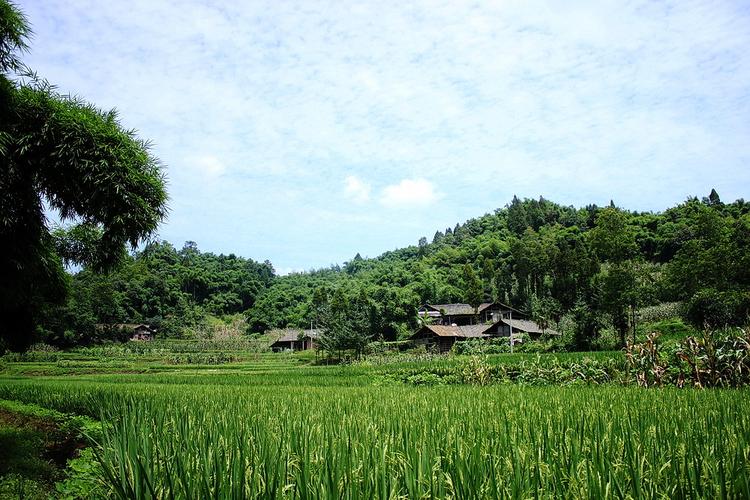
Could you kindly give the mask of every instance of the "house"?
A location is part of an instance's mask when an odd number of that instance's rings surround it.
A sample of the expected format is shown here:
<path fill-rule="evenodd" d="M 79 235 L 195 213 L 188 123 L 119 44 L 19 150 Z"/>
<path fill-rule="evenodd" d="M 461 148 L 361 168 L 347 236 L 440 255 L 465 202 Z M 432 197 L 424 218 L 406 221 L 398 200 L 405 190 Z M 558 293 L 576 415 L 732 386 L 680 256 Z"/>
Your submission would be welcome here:
<path fill-rule="evenodd" d="M 543 331 L 536 322 L 524 319 L 501 318 L 494 322 L 482 324 L 462 325 L 425 324 L 410 339 L 417 345 L 423 345 L 429 348 L 436 349 L 440 352 L 448 352 L 456 342 L 474 338 L 484 339 L 505 337 L 510 341 L 511 331 L 515 342 L 522 342 L 525 337 L 536 341 L 543 335 L 560 335 L 556 331 L 549 329 Z"/>
<path fill-rule="evenodd" d="M 115 337 L 115 335 L 122 340 L 129 339 L 127 340 L 142 341 L 149 341 L 153 340 L 156 333 L 156 329 L 150 325 L 146 324 L 137 324 L 115 323 L 113 324 L 96 324 L 95 328 L 99 331 L 106 334 L 110 337 Z"/>
<path fill-rule="evenodd" d="M 139 324 L 133 326 L 132 332 L 130 336 L 130 340 L 137 341 L 149 341 L 153 340 L 156 332 L 154 328 L 149 325 L 143 324 Z"/>
<path fill-rule="evenodd" d="M 270 335 L 277 335 L 278 339 L 270 345 L 274 352 L 279 352 L 287 350 L 296 351 L 314 349 L 321 332 L 317 329 L 275 329 L 269 332 Z"/>
<path fill-rule="evenodd" d="M 421 317 L 425 317 L 432 318 L 433 324 L 452 325 L 460 326 L 465 325 L 494 323 L 503 318 L 507 318 L 512 317 L 520 319 L 526 318 L 525 314 L 518 310 L 500 302 L 481 303 L 475 311 L 471 305 L 462 303 L 446 304 L 424 304 L 419 309 L 417 314 Z"/>
<path fill-rule="evenodd" d="M 490 331 L 494 325 L 468 325 L 454 326 L 431 324 L 423 326 L 413 335 L 409 338 L 417 345 L 423 345 L 429 348 L 437 349 L 440 352 L 446 352 L 450 350 L 457 341 L 462 341 L 471 338 L 488 338 L 492 336 Z"/>
<path fill-rule="evenodd" d="M 499 321 L 495 326 L 497 326 L 497 335 L 500 336 L 506 337 L 510 336 L 511 328 L 513 332 L 514 337 L 520 334 L 528 337 L 532 340 L 538 340 L 543 335 L 558 336 L 562 334 L 550 328 L 542 329 L 536 322 L 524 319 L 516 319 L 515 317 L 512 319 L 506 318 Z"/>

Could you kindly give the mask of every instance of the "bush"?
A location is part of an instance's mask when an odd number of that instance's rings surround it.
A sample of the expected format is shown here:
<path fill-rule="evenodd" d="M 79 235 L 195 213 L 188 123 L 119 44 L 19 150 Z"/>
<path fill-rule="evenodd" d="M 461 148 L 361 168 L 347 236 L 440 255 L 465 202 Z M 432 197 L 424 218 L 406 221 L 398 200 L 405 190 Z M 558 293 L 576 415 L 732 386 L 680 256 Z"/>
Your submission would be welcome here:
<path fill-rule="evenodd" d="M 686 324 L 680 319 L 672 318 L 647 325 L 643 325 L 647 328 L 648 333 L 656 332 L 659 333 L 662 340 L 680 340 L 686 337 L 698 335 L 699 333 L 696 329 L 691 326 Z"/>
<path fill-rule="evenodd" d="M 667 385 L 705 387 L 738 387 L 750 385 L 750 328 L 744 331 L 722 332 L 713 334 L 705 333 L 701 338 L 687 337 L 678 343 L 662 343 L 658 333 L 651 333 L 645 342 L 626 346 L 626 358 L 638 384 L 644 387 L 662 386 Z"/>
<path fill-rule="evenodd" d="M 515 361 L 498 364 L 490 364 L 485 356 L 474 355 L 455 365 L 435 365 L 416 368 L 407 368 L 384 374 L 384 378 L 412 385 L 447 385 L 464 384 L 481 386 L 502 383 L 516 383 L 524 385 L 554 385 L 595 384 L 624 382 L 629 380 L 624 361 L 610 358 L 598 360 L 587 357 L 575 360 L 561 361 L 554 357 L 543 358 L 539 355 L 535 359 Z"/>
<path fill-rule="evenodd" d="M 747 325 L 750 314 L 750 293 L 745 291 L 718 291 L 714 289 L 702 289 L 692 297 L 687 306 L 686 315 L 688 321 L 699 328 L 717 328 Z"/>

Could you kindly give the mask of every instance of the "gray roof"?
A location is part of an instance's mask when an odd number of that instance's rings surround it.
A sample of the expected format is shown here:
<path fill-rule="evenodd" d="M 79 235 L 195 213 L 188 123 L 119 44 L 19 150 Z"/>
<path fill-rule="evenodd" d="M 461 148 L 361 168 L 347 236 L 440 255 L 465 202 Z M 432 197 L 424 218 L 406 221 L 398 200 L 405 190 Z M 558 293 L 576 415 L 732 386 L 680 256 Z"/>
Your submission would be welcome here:
<path fill-rule="evenodd" d="M 463 303 L 454 303 L 452 304 L 425 304 L 422 308 L 429 308 L 435 311 L 444 311 L 446 315 L 450 316 L 463 315 L 475 315 L 475 310 L 471 305 Z M 489 302 L 487 303 L 483 303 L 478 306 L 476 313 L 480 313 L 486 309 L 496 305 L 504 309 L 511 310 L 523 314 L 519 311 L 505 304 L 498 302 Z"/>
<path fill-rule="evenodd" d="M 321 330 L 317 329 L 301 329 L 288 328 L 284 329 L 274 329 L 268 332 L 273 335 L 279 335 L 279 338 L 274 342 L 291 342 L 300 340 L 303 338 L 317 338 L 320 336 Z"/>
<path fill-rule="evenodd" d="M 416 337 L 421 332 L 426 329 L 441 337 L 472 338 L 479 338 L 488 337 L 489 335 L 485 333 L 492 325 L 472 325 L 458 326 L 436 325 L 426 325 L 411 337 Z"/>
<path fill-rule="evenodd" d="M 475 314 L 474 308 L 468 304 L 455 303 L 457 304 L 425 304 L 429 307 L 436 311 L 444 311 L 444 314 L 449 316 L 460 315 L 471 315 Z"/>
<path fill-rule="evenodd" d="M 552 329 L 548 328 L 543 331 L 539 325 L 536 322 L 528 320 L 512 319 L 503 319 L 502 322 L 510 326 L 515 330 L 523 332 L 537 334 L 560 335 L 560 333 Z"/>

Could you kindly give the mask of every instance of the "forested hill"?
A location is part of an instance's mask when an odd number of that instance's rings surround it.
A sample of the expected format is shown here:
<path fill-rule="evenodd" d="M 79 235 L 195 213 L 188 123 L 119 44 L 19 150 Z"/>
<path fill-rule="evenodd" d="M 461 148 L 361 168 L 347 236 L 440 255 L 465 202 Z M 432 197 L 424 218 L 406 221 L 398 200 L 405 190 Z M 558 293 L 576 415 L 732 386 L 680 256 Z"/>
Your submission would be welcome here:
<path fill-rule="evenodd" d="M 190 241 L 179 251 L 166 242 L 152 244 L 126 260 L 116 272 L 101 276 L 86 269 L 73 276 L 67 304 L 48 308 L 40 334 L 45 340 L 60 343 L 88 342 L 96 339 L 95 323 L 156 323 L 163 335 L 190 336 L 210 317 L 242 313 L 250 333 L 285 326 L 305 327 L 316 323 L 326 305 L 366 312 L 368 330 L 375 338 L 398 339 L 417 327 L 416 311 L 421 303 L 482 302 L 496 299 L 530 312 L 538 322 L 555 323 L 564 318 L 576 330 L 575 340 L 584 348 L 605 325 L 625 335 L 632 309 L 664 302 L 685 301 L 694 323 L 732 324 L 745 322 L 750 308 L 750 202 L 723 203 L 714 190 L 706 199 L 693 198 L 661 213 L 641 213 L 593 205 L 578 209 L 544 200 L 514 199 L 502 209 L 419 239 L 418 244 L 365 260 L 358 255 L 341 266 L 281 277 L 275 275 L 270 262 L 260 263 L 239 257 L 202 253 Z"/>
<path fill-rule="evenodd" d="M 417 326 L 416 308 L 422 303 L 480 302 L 497 299 L 529 312 L 539 321 L 556 322 L 567 315 L 577 330 L 577 341 L 583 348 L 605 324 L 624 334 L 631 309 L 664 302 L 693 301 L 693 322 L 738 323 L 747 321 L 750 283 L 750 203 L 741 200 L 725 205 L 714 190 L 704 199 L 693 198 L 662 213 L 641 213 L 592 205 L 578 209 L 557 204 L 547 200 L 514 199 L 504 208 L 420 239 L 417 244 L 367 260 L 358 255 L 344 266 L 277 278 L 247 313 L 250 330 L 258 333 L 270 327 L 311 325 L 326 299 L 368 304 L 372 335 L 393 339 L 405 336 Z"/>
<path fill-rule="evenodd" d="M 162 336 L 185 337 L 206 330 L 206 321 L 212 317 L 236 314 L 251 308 L 259 295 L 270 288 L 275 280 L 274 270 L 270 262 L 260 263 L 232 255 L 218 255 L 200 252 L 194 242 L 186 242 L 179 251 L 166 242 L 149 243 L 142 251 L 126 257 L 116 270 L 108 274 L 101 274 L 85 268 L 72 277 L 66 302 L 61 305 L 50 304 L 45 307 L 38 340 L 60 345 L 86 344 L 101 339 L 102 331 L 96 328 L 96 324 L 137 323 L 148 323 L 156 327 Z"/>

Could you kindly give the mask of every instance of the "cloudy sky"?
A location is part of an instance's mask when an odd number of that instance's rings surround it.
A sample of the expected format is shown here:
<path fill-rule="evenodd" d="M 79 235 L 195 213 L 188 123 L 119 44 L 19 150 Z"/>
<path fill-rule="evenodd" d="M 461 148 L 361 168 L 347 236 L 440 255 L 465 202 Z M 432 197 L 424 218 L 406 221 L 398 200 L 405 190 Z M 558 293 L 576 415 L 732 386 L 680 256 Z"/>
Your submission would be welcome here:
<path fill-rule="evenodd" d="M 615 203 L 631 209 L 660 210 L 715 187 L 725 201 L 750 195 L 750 3 L 679 0 L 675 2 L 559 2 L 509 1 L 466 3 L 455 0 L 427 2 L 286 1 L 202 2 L 158 0 L 20 0 L 36 32 L 25 62 L 65 92 L 77 94 L 104 108 L 118 108 L 123 124 L 154 142 L 153 152 L 166 164 L 172 210 L 159 235 L 179 247 L 191 239 L 203 250 L 271 260 L 281 273 L 348 261 L 356 252 L 374 256 L 507 204 L 514 194 L 575 205 Z"/>

